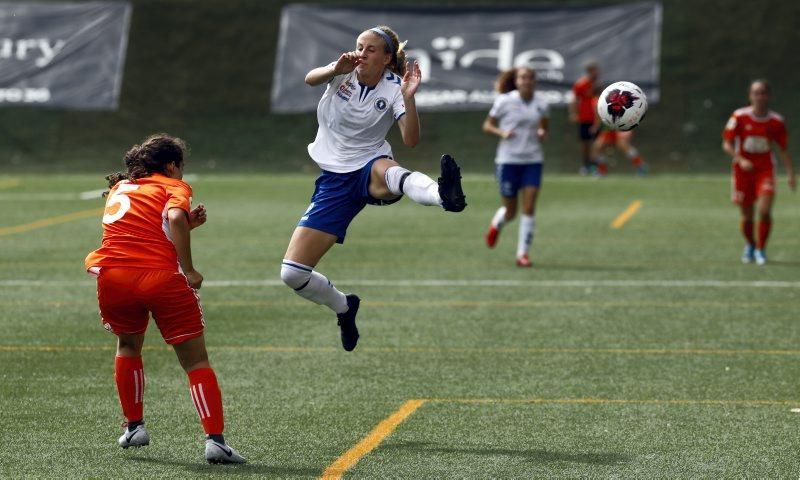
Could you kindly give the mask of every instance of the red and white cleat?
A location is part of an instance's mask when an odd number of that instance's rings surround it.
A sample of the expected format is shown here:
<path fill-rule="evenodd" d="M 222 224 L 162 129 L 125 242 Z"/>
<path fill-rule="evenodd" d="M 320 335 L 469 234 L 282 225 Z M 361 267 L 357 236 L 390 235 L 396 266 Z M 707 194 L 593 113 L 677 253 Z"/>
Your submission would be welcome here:
<path fill-rule="evenodd" d="M 523 255 L 518 257 L 516 261 L 517 266 L 520 267 L 532 267 L 532 263 L 529 258 L 527 254 L 523 254 Z"/>
<path fill-rule="evenodd" d="M 500 231 L 491 224 L 485 236 L 487 246 L 490 248 L 494 248 L 496 246 Z"/>

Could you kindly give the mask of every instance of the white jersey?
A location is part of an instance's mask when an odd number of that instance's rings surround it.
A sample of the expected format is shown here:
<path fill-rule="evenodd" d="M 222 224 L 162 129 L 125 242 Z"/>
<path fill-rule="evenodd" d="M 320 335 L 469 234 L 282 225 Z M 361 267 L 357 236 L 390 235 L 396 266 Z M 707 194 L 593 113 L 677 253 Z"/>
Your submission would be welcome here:
<path fill-rule="evenodd" d="M 334 77 L 328 84 L 317 108 L 318 128 L 316 138 L 308 147 L 309 156 L 324 170 L 339 173 L 351 172 L 359 169 L 373 159 L 382 156 L 392 156 L 391 147 L 385 138 L 393 123 L 405 113 L 405 106 L 400 89 L 401 78 L 386 69 L 380 81 L 374 88 L 359 83 L 356 72 Z"/>
<path fill-rule="evenodd" d="M 542 147 L 537 134 L 541 119 L 549 117 L 549 106 L 542 96 L 535 94 L 530 102 L 524 101 L 517 90 L 497 96 L 488 115 L 497 120 L 499 128 L 504 131 L 511 130 L 515 134 L 510 138 L 500 140 L 497 149 L 495 164 L 519 164 L 542 163 L 544 159 Z"/>

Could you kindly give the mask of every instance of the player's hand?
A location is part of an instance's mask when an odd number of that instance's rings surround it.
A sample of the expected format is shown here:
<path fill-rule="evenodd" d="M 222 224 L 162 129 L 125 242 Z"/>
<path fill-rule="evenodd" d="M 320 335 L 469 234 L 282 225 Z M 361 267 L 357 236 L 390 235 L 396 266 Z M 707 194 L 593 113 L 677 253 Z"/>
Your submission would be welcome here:
<path fill-rule="evenodd" d="M 546 139 L 547 135 L 547 131 L 543 128 L 538 128 L 537 131 L 537 136 L 539 140 L 539 141 L 543 141 Z"/>
<path fill-rule="evenodd" d="M 503 139 L 510 139 L 515 137 L 515 132 L 514 134 L 513 130 L 504 130 L 506 131 L 501 131 L 501 133 L 500 137 Z"/>
<path fill-rule="evenodd" d="M 202 225 L 207 221 L 207 213 L 205 208 L 203 204 L 199 204 L 198 206 L 189 212 L 188 218 L 190 229 L 193 229 Z"/>
<path fill-rule="evenodd" d="M 736 162 L 740 167 L 742 170 L 747 171 L 752 171 L 753 169 L 753 163 L 749 160 L 739 156 L 736 157 Z"/>
<path fill-rule="evenodd" d="M 402 79 L 401 92 L 404 98 L 409 98 L 414 96 L 421 83 L 421 70 L 418 61 L 412 62 L 409 61 L 407 65 L 406 72 Z"/>
<path fill-rule="evenodd" d="M 569 119 L 570 123 L 577 124 L 578 122 L 578 117 L 576 113 L 569 113 Z"/>
<path fill-rule="evenodd" d="M 334 66 L 334 76 L 339 75 L 346 74 L 352 72 L 357 66 L 361 64 L 361 59 L 358 53 L 354 51 L 346 52 L 341 55 Z"/>
<path fill-rule="evenodd" d="M 203 281 L 203 276 L 197 270 L 193 270 L 189 272 L 184 272 L 185 277 L 186 276 L 189 286 L 194 289 L 199 289 Z"/>

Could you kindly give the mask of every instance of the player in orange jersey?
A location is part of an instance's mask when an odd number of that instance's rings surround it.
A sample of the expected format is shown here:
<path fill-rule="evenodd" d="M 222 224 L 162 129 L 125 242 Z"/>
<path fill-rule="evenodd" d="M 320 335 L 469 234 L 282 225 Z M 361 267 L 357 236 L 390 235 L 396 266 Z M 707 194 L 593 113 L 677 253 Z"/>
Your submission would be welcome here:
<path fill-rule="evenodd" d="M 202 204 L 191 210 L 192 187 L 182 181 L 186 144 L 180 139 L 161 134 L 148 137 L 142 144 L 133 146 L 123 158 L 128 171 L 108 175 L 109 187 L 104 215 L 102 246 L 85 257 L 85 266 L 97 279 L 97 291 L 102 325 L 118 337 L 115 364 L 115 379 L 123 413 L 126 418 L 125 431 L 118 441 L 122 448 L 149 445 L 149 433 L 144 429 L 143 402 L 145 383 L 141 353 L 150 313 L 166 342 L 173 346 L 179 361 L 189 377 L 190 393 L 206 434 L 205 457 L 209 463 L 244 463 L 245 459 L 225 443 L 222 398 L 215 373 L 210 365 L 205 345 L 203 313 L 196 290 L 200 288 L 204 277 L 193 267 L 189 231 L 205 223 L 207 214 Z"/>
<path fill-rule="evenodd" d="M 594 141 L 592 147 L 592 157 L 597 166 L 598 174 L 602 176 L 608 173 L 608 164 L 605 157 L 606 150 L 611 147 L 623 153 L 631 162 L 636 170 L 636 175 L 641 176 L 645 176 L 648 171 L 648 166 L 644 161 L 638 151 L 632 144 L 633 131 L 625 131 L 601 130 L 597 137 Z"/>
<path fill-rule="evenodd" d="M 764 265 L 767 261 L 765 250 L 772 223 L 771 210 L 775 192 L 775 180 L 773 152 L 773 143 L 777 145 L 777 152 L 786 167 L 790 189 L 796 190 L 796 179 L 792 161 L 787 148 L 787 130 L 782 116 L 768 109 L 771 91 L 770 84 L 765 80 L 756 80 L 750 84 L 749 95 L 750 106 L 736 110 L 729 119 L 722 133 L 723 138 L 722 147 L 725 152 L 732 157 L 732 178 L 733 184 L 732 201 L 739 205 L 741 213 L 741 231 L 747 242 L 742 258 L 743 263 L 750 263 L 754 261 L 759 265 Z M 756 202 L 759 219 L 757 240 L 754 234 L 754 215 Z"/>
<path fill-rule="evenodd" d="M 599 74 L 598 64 L 589 61 L 586 65 L 586 74 L 575 82 L 572 89 L 573 99 L 569 105 L 569 120 L 578 125 L 578 134 L 581 145 L 582 165 L 579 173 L 585 175 L 591 173 L 594 168 L 591 155 L 591 145 L 598 132 L 599 125 L 596 120 L 596 102 L 592 102 L 595 96 L 596 84 Z"/>

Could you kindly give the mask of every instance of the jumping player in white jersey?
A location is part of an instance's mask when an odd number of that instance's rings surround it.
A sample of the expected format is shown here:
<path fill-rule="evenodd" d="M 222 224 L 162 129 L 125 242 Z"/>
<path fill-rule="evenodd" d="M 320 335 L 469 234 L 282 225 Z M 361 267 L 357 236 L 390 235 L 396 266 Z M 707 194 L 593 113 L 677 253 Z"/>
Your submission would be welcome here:
<path fill-rule="evenodd" d="M 281 267 L 281 279 L 300 296 L 318 304 L 326 305 L 337 314 L 343 348 L 347 351 L 355 349 L 359 336 L 355 321 L 360 301 L 359 296 L 342 294 L 325 276 L 313 269 L 334 243 L 343 243 L 348 225 L 367 204 L 385 205 L 397 202 L 404 194 L 421 205 L 438 206 L 447 211 L 460 212 L 466 207 L 459 167 L 448 154 L 441 157 L 441 176 L 437 182 L 422 173 L 406 170 L 395 161 L 391 148 L 385 138 L 394 121 L 398 123 L 404 144 L 413 147 L 419 142 L 420 124 L 415 102 L 415 94 L 421 82 L 420 66 L 416 63 L 406 65 L 403 47 L 396 33 L 384 25 L 364 31 L 358 36 L 355 51 L 343 53 L 334 63 L 311 70 L 304 79 L 309 86 L 328 84 L 316 110 L 319 126 L 315 141 L 308 146 L 309 155 L 322 169 L 308 208 L 300 220 L 292 236 Z"/>
<path fill-rule="evenodd" d="M 518 202 L 518 191 L 522 192 L 522 213 L 519 228 L 516 262 L 519 267 L 532 267 L 528 253 L 532 243 L 535 225 L 535 206 L 541 184 L 542 169 L 544 158 L 541 142 L 546 136 L 549 124 L 549 107 L 543 96 L 535 94 L 535 73 L 531 68 L 521 67 L 501 72 L 495 84 L 498 95 L 483 125 L 483 132 L 500 137 L 495 160 L 502 204 L 493 217 L 486 235 L 486 243 L 491 249 L 496 245 L 499 234 L 505 224 L 515 218 Z"/>

